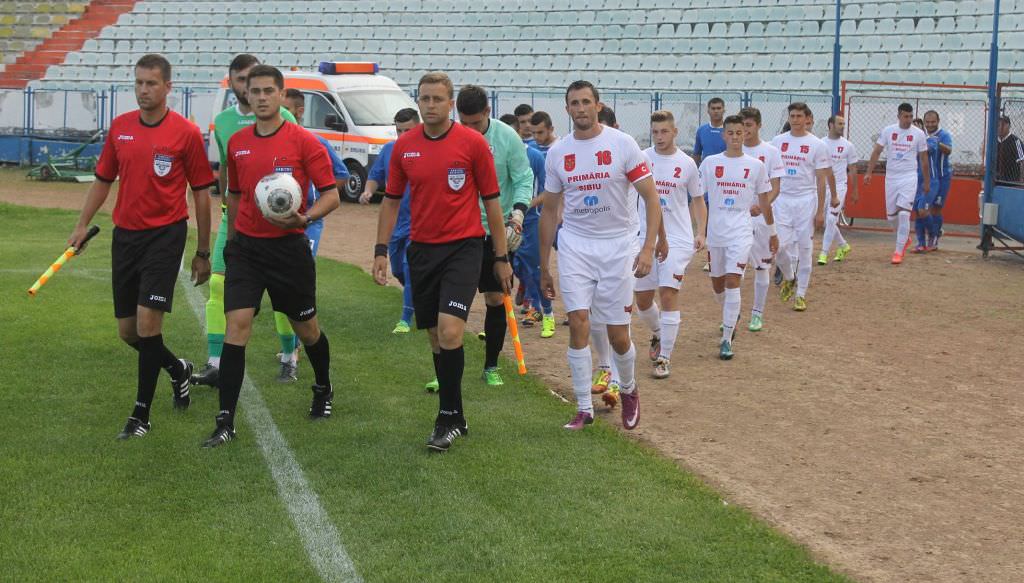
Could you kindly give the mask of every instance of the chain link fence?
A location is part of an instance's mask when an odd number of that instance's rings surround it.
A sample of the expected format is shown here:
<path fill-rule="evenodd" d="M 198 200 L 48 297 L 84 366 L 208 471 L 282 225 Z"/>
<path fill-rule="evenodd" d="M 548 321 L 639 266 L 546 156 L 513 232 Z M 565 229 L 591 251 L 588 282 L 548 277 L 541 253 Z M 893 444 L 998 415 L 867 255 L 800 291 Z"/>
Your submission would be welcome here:
<path fill-rule="evenodd" d="M 746 103 L 745 95 L 741 92 L 695 92 L 691 93 L 663 93 L 657 96 L 657 109 L 672 111 L 679 131 L 678 145 L 688 153 L 692 153 L 697 129 L 709 120 L 707 112 L 707 102 L 711 99 L 717 97 L 724 101 L 726 115 L 737 113 Z M 645 139 L 648 146 L 650 142 L 649 131 L 649 118 L 644 123 Z"/>
<path fill-rule="evenodd" d="M 783 128 L 788 121 L 788 106 L 795 102 L 805 102 L 810 108 L 814 117 L 813 133 L 818 136 L 825 136 L 828 131 L 827 121 L 832 112 L 832 96 L 828 94 L 818 94 L 771 92 L 750 92 L 748 100 L 749 105 L 758 109 L 762 116 L 762 138 L 768 140 L 781 133 Z"/>
<path fill-rule="evenodd" d="M 38 135 L 54 136 L 76 138 L 88 137 L 96 133 L 101 127 L 100 121 L 102 113 L 101 101 L 96 91 L 57 91 L 35 90 L 31 94 L 31 133 Z"/>
<path fill-rule="evenodd" d="M 1024 186 L 1024 142 L 1020 136 L 1024 135 L 1024 96 L 1003 97 L 1000 102 L 1001 125 L 997 129 L 998 133 L 996 166 L 994 180 L 999 184 L 1018 186 Z M 1008 127 L 1002 124 L 1003 119 L 1008 121 Z"/>
<path fill-rule="evenodd" d="M 981 177 L 984 173 L 984 156 L 988 106 L 982 93 L 975 91 L 943 91 L 932 88 L 894 85 L 866 94 L 847 95 L 844 111 L 846 117 L 847 137 L 855 146 L 862 159 L 867 159 L 882 129 L 897 122 L 897 107 L 904 102 L 913 105 L 915 118 L 922 118 L 927 111 L 934 111 L 940 115 L 940 127 L 952 134 L 953 150 L 950 158 L 955 175 Z"/>
<path fill-rule="evenodd" d="M 26 124 L 25 107 L 27 99 L 26 92 L 20 89 L 0 89 L 0 134 L 15 135 L 21 135 L 25 132 Z"/>

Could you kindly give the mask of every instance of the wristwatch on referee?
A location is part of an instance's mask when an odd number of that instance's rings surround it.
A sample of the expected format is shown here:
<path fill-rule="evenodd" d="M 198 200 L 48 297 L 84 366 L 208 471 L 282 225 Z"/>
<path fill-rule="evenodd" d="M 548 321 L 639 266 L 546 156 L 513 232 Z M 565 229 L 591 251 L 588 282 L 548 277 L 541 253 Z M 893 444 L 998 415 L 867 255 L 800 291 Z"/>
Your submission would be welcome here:
<path fill-rule="evenodd" d="M 495 263 L 500 262 L 509 263 L 509 260 L 507 254 L 505 255 L 496 256 L 495 255 L 494 260 Z"/>
<path fill-rule="evenodd" d="M 204 259 L 209 259 L 211 255 L 210 251 L 208 250 L 202 251 L 204 250 L 198 250 L 195 252 L 195 256 Z"/>

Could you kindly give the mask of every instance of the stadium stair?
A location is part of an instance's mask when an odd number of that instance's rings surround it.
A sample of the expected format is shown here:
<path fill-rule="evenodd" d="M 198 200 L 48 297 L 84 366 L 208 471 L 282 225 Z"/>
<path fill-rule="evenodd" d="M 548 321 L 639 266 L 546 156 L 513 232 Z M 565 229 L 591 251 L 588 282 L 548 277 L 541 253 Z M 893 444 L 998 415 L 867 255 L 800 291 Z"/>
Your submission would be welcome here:
<path fill-rule="evenodd" d="M 87 40 L 98 35 L 103 27 L 115 23 L 120 15 L 132 11 L 135 0 L 94 0 L 87 3 L 46 2 L 18 3 L 25 11 L 4 11 L 2 16 L 5 22 L 9 20 L 11 26 L 5 28 L 11 38 L 18 34 L 29 39 L 45 37 L 43 41 L 28 48 L 11 63 L 6 65 L 0 73 L 0 88 L 24 88 L 30 81 L 43 78 L 48 66 L 62 63 L 69 52 L 79 50 Z M 18 47 L 9 39 L 11 48 Z M 13 7 L 17 3 L 4 3 Z M 54 31 L 53 25 L 60 25 Z M 51 25 L 49 29 L 44 25 Z"/>

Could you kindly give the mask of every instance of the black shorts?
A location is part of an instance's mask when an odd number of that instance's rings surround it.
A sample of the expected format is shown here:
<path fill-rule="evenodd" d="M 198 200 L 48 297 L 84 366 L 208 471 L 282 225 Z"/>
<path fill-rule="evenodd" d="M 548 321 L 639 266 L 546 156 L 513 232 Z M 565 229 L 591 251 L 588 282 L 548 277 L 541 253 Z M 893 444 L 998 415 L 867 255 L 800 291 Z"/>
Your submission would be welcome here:
<path fill-rule="evenodd" d="M 235 238 L 227 242 L 224 250 L 225 270 L 224 293 L 224 312 L 249 308 L 259 309 L 264 291 L 269 294 L 274 311 L 281 312 L 293 321 L 306 321 L 316 316 L 316 280 L 315 261 L 305 234 L 292 234 L 276 238 L 258 238 L 236 233 Z"/>
<path fill-rule="evenodd" d="M 116 318 L 136 317 L 138 304 L 165 312 L 171 312 L 173 296 L 187 237 L 187 222 L 183 220 L 166 226 L 144 230 L 129 230 L 115 227 L 111 244 L 114 311 Z"/>
<path fill-rule="evenodd" d="M 503 292 L 504 290 L 499 280 L 495 277 L 494 270 L 494 258 L 493 243 L 491 237 L 489 236 L 484 239 L 480 274 L 477 288 L 481 293 L 494 292 Z M 512 254 L 509 253 L 510 265 L 513 258 Z"/>
<path fill-rule="evenodd" d="M 446 313 L 466 320 L 479 283 L 484 241 L 478 238 L 470 238 L 448 243 L 432 244 L 411 242 L 406 251 L 412 285 L 413 301 L 417 327 L 422 330 L 437 327 L 439 313 Z"/>

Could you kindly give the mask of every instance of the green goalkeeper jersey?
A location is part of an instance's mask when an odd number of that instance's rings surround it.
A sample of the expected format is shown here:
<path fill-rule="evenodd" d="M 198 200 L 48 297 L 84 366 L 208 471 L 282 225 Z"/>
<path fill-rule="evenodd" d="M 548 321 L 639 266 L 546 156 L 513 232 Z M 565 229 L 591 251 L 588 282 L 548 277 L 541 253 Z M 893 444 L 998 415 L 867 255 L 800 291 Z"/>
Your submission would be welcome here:
<path fill-rule="evenodd" d="M 512 211 L 515 204 L 520 203 L 528 207 L 533 197 L 534 177 L 528 158 L 525 145 L 517 132 L 511 127 L 497 119 L 490 119 L 488 129 L 484 136 L 487 140 L 494 158 L 500 193 L 499 198 L 503 214 L 506 219 Z M 481 200 L 481 221 L 486 232 L 490 234 L 485 210 Z"/>

